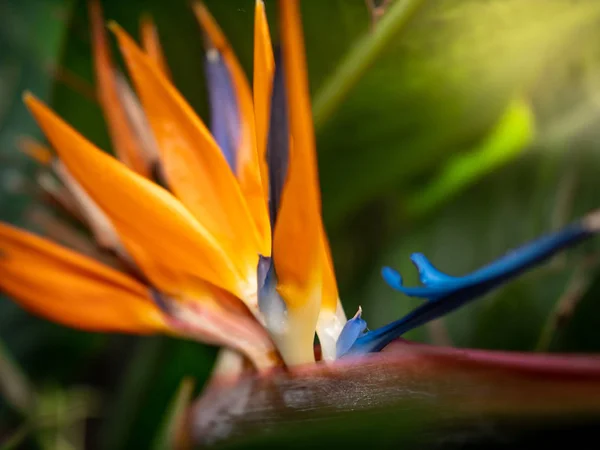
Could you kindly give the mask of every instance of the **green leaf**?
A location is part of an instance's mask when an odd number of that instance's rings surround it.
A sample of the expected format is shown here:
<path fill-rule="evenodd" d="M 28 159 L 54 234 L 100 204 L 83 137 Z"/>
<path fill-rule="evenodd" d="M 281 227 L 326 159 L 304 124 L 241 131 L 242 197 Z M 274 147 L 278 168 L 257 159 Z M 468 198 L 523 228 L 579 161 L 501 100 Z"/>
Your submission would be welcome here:
<path fill-rule="evenodd" d="M 453 154 L 475 147 L 492 129 L 515 96 L 528 95 L 530 90 L 543 90 L 545 98 L 552 98 L 560 87 L 544 83 L 547 71 L 563 72 L 575 58 L 584 58 L 583 49 L 589 49 L 597 39 L 600 5 L 590 2 L 524 0 L 492 1 L 470 0 L 464 1 L 442 0 L 426 3 L 397 38 L 392 40 L 381 56 L 350 93 L 343 106 L 321 131 L 318 139 L 324 215 L 331 230 L 341 226 L 349 214 L 356 213 L 364 205 L 394 189 L 409 186 L 439 168 Z M 556 102 L 552 109 L 559 112 L 566 104 Z"/>
<path fill-rule="evenodd" d="M 153 442 L 163 437 L 163 427 L 169 416 L 169 406 L 176 391 L 184 378 L 191 377 L 197 379 L 199 389 L 209 376 L 215 356 L 213 349 L 191 342 L 160 337 L 142 339 L 133 353 L 126 372 L 119 380 L 120 385 L 116 394 L 109 402 L 108 407 L 111 414 L 101 430 L 102 439 L 101 446 L 106 449 L 115 450 L 135 447 L 150 448 Z"/>
<path fill-rule="evenodd" d="M 511 103 L 502 117 L 486 138 L 474 149 L 468 152 L 451 157 L 441 171 L 434 179 L 432 183 L 423 187 L 407 199 L 407 216 L 412 217 L 427 213 L 471 185 L 475 183 L 496 169 L 518 157 L 521 151 L 533 142 L 534 136 L 534 120 L 533 113 L 527 103 L 522 100 L 518 100 Z"/>
<path fill-rule="evenodd" d="M 178 449 L 177 443 L 184 425 L 187 415 L 188 409 L 193 399 L 194 385 L 194 381 L 190 378 L 185 378 L 181 383 L 173 398 L 171 403 L 164 415 L 165 420 L 157 437 L 153 446 L 154 450 Z"/>
<path fill-rule="evenodd" d="M 39 136 L 40 133 L 21 101 L 22 93 L 28 89 L 36 91 L 41 98 L 48 99 L 52 81 L 51 74 L 56 66 L 63 46 L 71 2 L 67 0 L 35 0 L 27 2 L 3 2 L 0 6 L 0 46 L 3 50 L 0 62 L 0 219 L 13 221 L 18 219 L 27 198 L 23 191 L 17 191 L 22 184 L 23 174 L 29 173 L 32 166 L 28 159 L 15 153 L 15 142 L 18 137 L 25 134 Z"/>

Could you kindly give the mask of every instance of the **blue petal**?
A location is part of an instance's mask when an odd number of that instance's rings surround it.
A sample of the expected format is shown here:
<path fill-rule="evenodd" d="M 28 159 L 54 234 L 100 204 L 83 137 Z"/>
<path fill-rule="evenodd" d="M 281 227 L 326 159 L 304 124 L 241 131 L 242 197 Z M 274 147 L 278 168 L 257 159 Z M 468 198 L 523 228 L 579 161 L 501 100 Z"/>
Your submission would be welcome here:
<path fill-rule="evenodd" d="M 258 306 L 264 320 L 264 324 L 271 333 L 277 334 L 281 334 L 285 333 L 286 326 L 287 308 L 285 302 L 276 290 L 277 282 L 277 277 L 272 258 L 267 258 L 260 256 L 258 270 L 259 283 L 258 298 Z"/>
<path fill-rule="evenodd" d="M 275 52 L 275 71 L 274 75 L 270 111 L 270 118 L 268 135 L 267 154 L 267 162 L 269 170 L 269 207 L 272 226 L 274 225 L 279 208 L 282 190 L 284 185 L 287 173 L 289 154 L 289 134 L 288 111 L 282 60 L 281 56 L 281 52 L 278 47 Z"/>
<path fill-rule="evenodd" d="M 359 337 L 363 335 L 367 327 L 367 324 L 365 320 L 361 318 L 362 311 L 359 307 L 359 310 L 353 318 L 347 321 L 338 338 L 336 345 L 336 354 L 338 358 L 348 352 Z"/>
<path fill-rule="evenodd" d="M 430 300 L 402 318 L 383 327 L 360 336 L 346 355 L 380 351 L 390 342 L 410 330 L 453 311 L 464 304 L 485 294 L 512 278 L 547 259 L 556 253 L 593 235 L 597 230 L 588 228 L 583 221 L 572 225 L 556 233 L 544 236 L 517 249 L 476 271 L 462 277 L 454 277 L 440 272 L 421 254 L 413 254 L 411 258 L 418 270 L 423 287 L 405 287 L 399 273 L 390 268 L 384 268 L 382 274 L 387 283 L 392 287 L 411 297 L 424 298 Z"/>
<path fill-rule="evenodd" d="M 264 289 L 274 275 L 273 261 L 272 258 L 259 255 L 259 261 L 257 267 L 257 284 L 259 293 Z"/>
<path fill-rule="evenodd" d="M 215 139 L 233 171 L 235 171 L 236 163 L 236 156 L 240 133 L 240 114 L 237 99 L 229 71 L 220 53 L 215 48 L 211 48 L 206 52 L 205 63 L 205 68 L 209 97 L 209 101 L 211 116 L 211 131 Z"/>
<path fill-rule="evenodd" d="M 162 293 L 157 290 L 153 288 L 149 288 L 152 299 L 158 308 L 163 312 L 167 314 L 172 314 L 171 308 L 166 297 Z"/>
<path fill-rule="evenodd" d="M 418 269 L 420 280 L 423 284 L 427 286 L 442 282 L 449 282 L 455 278 L 441 272 L 433 266 L 425 256 L 421 253 L 413 253 L 411 256 L 411 260 Z"/>

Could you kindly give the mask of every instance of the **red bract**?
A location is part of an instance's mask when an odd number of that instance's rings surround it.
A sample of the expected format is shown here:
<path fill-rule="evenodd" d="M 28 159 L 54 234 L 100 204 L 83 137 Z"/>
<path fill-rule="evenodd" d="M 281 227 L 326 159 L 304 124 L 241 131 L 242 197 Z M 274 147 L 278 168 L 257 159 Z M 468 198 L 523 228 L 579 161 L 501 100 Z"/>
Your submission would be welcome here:
<path fill-rule="evenodd" d="M 557 355 L 458 349 L 396 341 L 380 353 L 324 365 L 301 366 L 288 371 L 279 370 L 260 376 L 244 376 L 238 379 L 216 378 L 190 410 L 185 431 L 197 445 L 218 444 L 234 445 L 241 438 L 244 442 L 277 444 L 336 438 L 339 443 L 370 443 L 374 445 L 413 438 L 416 429 L 430 434 L 418 437 L 426 441 L 439 432 L 441 437 L 451 434 L 451 430 L 475 423 L 481 432 L 504 424 L 536 426 L 542 421 L 594 418 L 600 418 L 600 356 Z"/>

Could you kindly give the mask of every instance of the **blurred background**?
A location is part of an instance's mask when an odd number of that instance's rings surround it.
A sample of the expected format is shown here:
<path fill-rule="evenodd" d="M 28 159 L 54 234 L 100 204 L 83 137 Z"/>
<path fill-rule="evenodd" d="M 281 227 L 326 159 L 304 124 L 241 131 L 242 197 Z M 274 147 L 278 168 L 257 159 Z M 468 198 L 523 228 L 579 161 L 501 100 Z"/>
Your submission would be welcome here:
<path fill-rule="evenodd" d="M 410 17 L 403 17 L 397 4 L 411 1 L 303 0 L 302 8 L 317 141 L 324 214 L 344 306 L 351 316 L 360 304 L 371 329 L 388 322 L 419 304 L 389 289 L 380 278 L 381 265 L 395 266 L 410 284 L 418 281 L 408 256 L 423 251 L 438 268 L 456 276 L 471 271 L 527 240 L 559 228 L 589 210 L 600 207 L 600 3 L 595 0 L 423 0 Z M 84 449 L 159 448 L 164 413 L 185 376 L 195 379 L 198 392 L 211 370 L 216 349 L 168 338 L 91 334 L 68 329 L 31 316 L 6 298 L 0 298 L 0 448 Z M 36 165 L 17 150 L 16 142 L 24 136 L 42 137 L 20 99 L 26 89 L 48 102 L 71 124 L 104 150 L 111 148 L 94 89 L 87 8 L 85 0 L 0 0 L 0 219 L 36 230 L 31 189 Z M 598 269 L 600 242 L 594 241 L 574 249 L 489 296 L 406 336 L 415 340 L 472 348 L 562 352 L 595 352 L 600 350 L 600 281 Z M 141 15 L 150 14 L 155 21 L 175 84 L 201 116 L 208 118 L 202 61 L 203 41 L 187 0 L 102 0 L 105 14 L 137 37 Z M 248 74 L 252 74 L 253 0 L 204 0 L 233 45 Z M 274 1 L 265 0 L 275 42 L 278 36 Z"/>

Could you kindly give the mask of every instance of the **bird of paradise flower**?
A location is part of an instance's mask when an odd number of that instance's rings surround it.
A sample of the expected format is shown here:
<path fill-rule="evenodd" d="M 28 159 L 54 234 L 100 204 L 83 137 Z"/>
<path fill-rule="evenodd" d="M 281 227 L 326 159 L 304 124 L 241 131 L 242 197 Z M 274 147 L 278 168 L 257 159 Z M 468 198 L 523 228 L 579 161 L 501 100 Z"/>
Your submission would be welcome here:
<path fill-rule="evenodd" d="M 370 332 L 360 310 L 348 321 L 340 302 L 331 255 L 322 220 L 315 145 L 298 0 L 280 0 L 281 46 L 273 50 L 263 3 L 259 0 L 255 9 L 253 85 L 252 89 L 226 38 L 206 8 L 198 2 L 193 9 L 204 32 L 206 51 L 205 63 L 211 112 L 210 131 L 173 85 L 152 22 L 143 22 L 143 49 L 116 23 L 108 24 L 117 40 L 136 91 L 113 62 L 99 2 L 90 1 L 95 69 L 100 102 L 118 158 L 113 157 L 94 146 L 33 95 L 25 94 L 25 102 L 50 142 L 51 150 L 28 140 L 23 148 L 56 175 L 62 184 L 47 188 L 59 204 L 90 227 L 96 246 L 85 255 L 8 224 L 0 224 L 0 289 L 28 310 L 62 324 L 87 330 L 143 334 L 164 333 L 222 346 L 244 355 L 258 372 L 353 357 L 381 351 L 406 332 L 474 300 L 562 250 L 592 236 L 600 229 L 600 213 L 592 213 L 555 234 L 544 236 L 463 277 L 452 277 L 437 270 L 421 253 L 411 255 L 423 287 L 405 287 L 399 274 L 389 267 L 382 271 L 388 285 L 406 295 L 425 299 L 425 303 L 406 316 Z M 315 333 L 321 345 L 316 358 Z"/>

